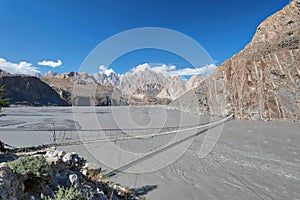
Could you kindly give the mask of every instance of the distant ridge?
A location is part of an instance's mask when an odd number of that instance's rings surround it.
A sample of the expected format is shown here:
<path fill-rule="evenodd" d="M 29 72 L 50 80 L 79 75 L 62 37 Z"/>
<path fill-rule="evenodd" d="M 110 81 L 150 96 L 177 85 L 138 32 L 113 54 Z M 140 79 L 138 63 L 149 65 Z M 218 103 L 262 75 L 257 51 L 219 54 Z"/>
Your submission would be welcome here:
<path fill-rule="evenodd" d="M 60 98 L 60 96 L 48 85 L 39 79 L 39 78 L 27 75 L 18 75 L 6 73 L 1 69 L 0 76 L 0 85 L 4 85 L 4 97 L 10 98 L 10 104 L 20 105 L 37 106 L 64 106 L 68 105 L 67 102 Z"/>

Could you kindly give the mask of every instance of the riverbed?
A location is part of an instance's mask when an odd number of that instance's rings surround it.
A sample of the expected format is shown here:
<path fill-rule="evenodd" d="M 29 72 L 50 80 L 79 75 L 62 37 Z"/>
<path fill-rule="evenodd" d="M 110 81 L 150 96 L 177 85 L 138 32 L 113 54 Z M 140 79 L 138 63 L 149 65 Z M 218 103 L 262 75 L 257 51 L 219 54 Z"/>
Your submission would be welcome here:
<path fill-rule="evenodd" d="M 111 180 L 132 188 L 144 195 L 149 199 L 231 199 L 300 199 L 300 124 L 295 122 L 273 122 L 234 120 L 218 123 L 220 119 L 216 117 L 200 116 L 167 109 L 167 107 L 145 106 L 129 106 L 125 107 L 26 107 L 6 108 L 2 111 L 6 116 L 0 118 L 0 134 L 1 140 L 15 147 L 19 147 L 46 144 L 58 144 L 82 141 L 77 145 L 61 146 L 57 147 L 69 151 L 75 151 L 84 157 L 90 162 L 102 168 L 105 175 L 110 176 Z"/>

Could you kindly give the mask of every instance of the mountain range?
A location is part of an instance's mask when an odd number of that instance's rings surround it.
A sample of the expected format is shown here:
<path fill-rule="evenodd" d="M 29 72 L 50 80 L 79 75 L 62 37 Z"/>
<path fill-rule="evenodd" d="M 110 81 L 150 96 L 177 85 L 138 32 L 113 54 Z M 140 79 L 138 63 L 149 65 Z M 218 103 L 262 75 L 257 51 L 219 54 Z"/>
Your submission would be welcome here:
<path fill-rule="evenodd" d="M 72 72 L 60 74 L 50 71 L 43 76 L 38 74 L 39 78 L 25 75 L 13 75 L 0 70 L 0 85 L 4 85 L 5 89 L 4 97 L 10 97 L 13 104 L 43 105 L 100 105 L 104 106 L 113 105 L 142 104 L 169 104 L 170 107 L 196 113 L 216 115 L 228 115 L 232 113 L 238 118 L 247 119 L 275 120 L 280 119 L 300 120 L 300 8 L 300 0 L 293 0 L 281 10 L 269 17 L 259 25 L 251 42 L 242 50 L 231 58 L 220 65 L 213 73 L 203 76 L 192 76 L 188 81 L 184 81 L 179 75 L 170 76 L 156 71 L 146 65 L 134 69 L 121 76 L 117 74 L 112 70 L 100 72 L 92 75 L 82 72 Z M 45 94 L 41 94 L 40 87 Z"/>
<path fill-rule="evenodd" d="M 57 91 L 65 90 L 71 92 L 74 81 L 77 79 L 84 82 L 88 82 L 94 84 L 102 85 L 102 87 L 114 88 L 122 91 L 122 95 L 128 98 L 129 103 L 134 104 L 166 104 L 184 94 L 190 87 L 185 83 L 183 79 L 175 75 L 171 76 L 167 76 L 162 73 L 157 72 L 153 70 L 149 65 L 141 70 L 131 71 L 121 76 L 111 71 L 109 73 L 101 72 L 90 75 L 86 73 L 71 72 L 67 73 L 61 74 L 51 71 L 47 72 L 44 76 L 40 77 L 40 79 L 50 85 L 55 87 Z M 65 83 L 69 81 L 69 84 Z"/>

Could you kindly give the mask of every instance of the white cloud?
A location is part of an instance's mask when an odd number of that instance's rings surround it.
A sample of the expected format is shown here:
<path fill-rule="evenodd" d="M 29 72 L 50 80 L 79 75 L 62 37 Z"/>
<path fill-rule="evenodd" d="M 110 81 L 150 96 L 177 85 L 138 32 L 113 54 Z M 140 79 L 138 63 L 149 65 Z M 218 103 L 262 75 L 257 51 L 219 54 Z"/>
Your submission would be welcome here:
<path fill-rule="evenodd" d="M 197 68 L 185 68 L 177 70 L 171 71 L 170 72 L 171 76 L 174 72 L 174 75 L 185 76 L 200 75 L 209 74 L 207 73 L 212 73 L 217 67 L 216 65 L 212 64 L 204 66 Z"/>
<path fill-rule="evenodd" d="M 213 72 L 213 71 L 218 67 L 213 64 L 212 64 L 197 68 L 188 68 L 176 69 L 176 66 L 172 65 L 168 66 L 164 64 L 160 65 L 155 65 L 153 66 L 148 63 L 144 63 L 144 64 L 139 65 L 136 67 L 132 69 L 131 69 L 129 73 L 137 73 L 141 71 L 149 70 L 153 71 L 157 73 L 160 73 L 166 76 L 184 76 L 201 75 Z"/>
<path fill-rule="evenodd" d="M 46 60 L 38 62 L 38 65 L 44 66 L 48 66 L 53 68 L 60 67 L 62 65 L 62 61 L 60 60 L 55 61 L 57 62 L 53 61 L 47 61 Z"/>
<path fill-rule="evenodd" d="M 100 72 L 99 70 L 99 73 L 104 74 L 106 74 L 108 77 L 111 73 L 115 73 L 115 72 L 112 68 L 108 68 L 104 65 L 100 65 L 99 68 Z"/>
<path fill-rule="evenodd" d="M 40 73 L 40 71 L 30 63 L 23 61 L 19 63 L 12 63 L 8 61 L 7 62 L 4 58 L 0 58 L 0 69 L 1 69 L 13 74 L 22 74 L 35 75 L 39 73 Z"/>

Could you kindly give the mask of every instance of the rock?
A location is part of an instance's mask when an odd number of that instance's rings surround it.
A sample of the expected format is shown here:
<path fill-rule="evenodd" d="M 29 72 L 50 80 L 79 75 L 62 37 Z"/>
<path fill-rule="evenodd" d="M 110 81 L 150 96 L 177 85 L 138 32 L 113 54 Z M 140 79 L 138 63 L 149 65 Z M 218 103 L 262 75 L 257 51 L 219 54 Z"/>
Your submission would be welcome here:
<path fill-rule="evenodd" d="M 1 163 L 0 166 L 0 199 L 15 200 L 17 200 L 17 193 L 19 189 L 21 190 L 25 190 L 24 189 L 23 187 L 20 188 L 18 187 L 19 183 L 17 179 L 17 177 L 7 165 L 6 163 Z"/>
<path fill-rule="evenodd" d="M 75 171 L 79 170 L 85 165 L 86 161 L 84 159 L 74 152 L 70 153 L 67 153 L 63 156 L 62 160 L 65 164 L 66 165 L 68 166 L 68 169 Z"/>
<path fill-rule="evenodd" d="M 168 92 L 170 95 L 170 99 L 173 100 L 174 100 L 183 95 L 187 90 L 186 83 L 181 78 L 177 76 L 172 76 L 174 77 L 168 77 L 167 80 L 167 84 L 166 88 L 168 88 Z"/>
<path fill-rule="evenodd" d="M 51 165 L 52 164 L 57 165 L 60 160 L 60 158 L 58 157 L 46 157 L 46 162 Z"/>
<path fill-rule="evenodd" d="M 51 70 L 48 71 L 48 72 L 43 75 L 49 77 L 53 77 L 59 74 L 57 73 L 59 72 L 54 72 Z"/>
<path fill-rule="evenodd" d="M 84 166 L 83 165 L 83 169 L 97 169 L 98 168 L 95 164 L 86 162 Z"/>
<path fill-rule="evenodd" d="M 47 151 L 45 155 L 47 157 L 54 157 L 58 155 L 59 151 L 55 149 L 57 148 L 56 147 L 52 147 L 51 150 Z"/>
<path fill-rule="evenodd" d="M 72 154 L 70 153 L 66 153 L 63 157 L 62 159 L 64 163 L 71 164 L 72 158 Z"/>
<path fill-rule="evenodd" d="M 0 70 L 0 75 L 8 75 L 11 74 L 1 69 Z"/>
<path fill-rule="evenodd" d="M 81 184 L 80 183 L 78 176 L 76 174 L 73 174 L 69 175 L 69 180 L 71 184 L 72 185 L 77 187 Z"/>
<path fill-rule="evenodd" d="M 47 161 L 50 165 L 47 172 L 47 179 L 38 179 L 31 173 L 21 174 L 15 175 L 6 163 L 0 163 L 0 199 L 9 200 L 13 200 L 22 199 L 25 195 L 25 191 L 27 196 L 29 195 L 31 199 L 39 199 L 40 194 L 50 195 L 57 191 L 58 187 L 67 187 L 74 186 L 87 191 L 94 195 L 95 199 L 108 199 L 103 191 L 110 191 L 114 189 L 115 194 L 119 194 L 119 196 L 114 194 L 113 200 L 125 199 L 122 197 L 128 196 L 128 199 L 131 199 L 132 193 L 129 197 L 125 188 L 115 184 L 111 185 L 108 181 L 104 183 L 101 178 L 101 168 L 96 168 L 96 166 L 89 163 L 85 163 L 85 160 L 75 152 L 70 153 L 66 153 L 62 151 L 59 151 L 55 148 L 51 148 L 45 155 Z M 32 181 L 34 182 L 27 182 Z"/>
<path fill-rule="evenodd" d="M 191 89 L 195 88 L 199 86 L 201 82 L 205 80 L 206 76 L 195 76 L 197 75 L 193 76 L 187 81 L 187 87 Z"/>
<path fill-rule="evenodd" d="M 70 72 L 62 74 L 59 74 L 55 76 L 45 76 L 40 79 L 51 86 L 60 96 L 63 99 L 70 105 L 87 106 L 94 105 L 96 106 L 127 105 L 127 100 L 118 89 L 111 85 L 102 85 L 97 82 L 94 77 L 87 74 L 87 73 Z"/>
<path fill-rule="evenodd" d="M 167 99 L 171 99 L 171 96 L 167 88 L 163 88 L 160 92 L 156 97 L 161 99 L 165 99 L 163 98 Z"/>
<path fill-rule="evenodd" d="M 125 74 L 118 86 L 123 93 L 130 98 L 130 104 L 168 104 L 172 100 L 177 98 L 186 92 L 186 86 L 184 82 L 180 77 L 176 76 L 171 77 L 155 71 L 148 64 L 144 64 L 139 66 L 134 70 Z M 170 101 L 165 101 L 164 99 L 168 99 Z"/>
<path fill-rule="evenodd" d="M 113 72 L 109 73 L 111 74 L 100 73 L 102 72 L 94 74 L 94 77 L 99 84 L 110 86 L 118 86 L 120 82 L 120 77 L 116 74 Z"/>
<path fill-rule="evenodd" d="M 226 61 L 212 74 L 207 76 L 205 80 L 199 81 L 199 85 L 191 91 L 186 94 L 173 104 L 174 107 L 179 107 L 180 103 L 183 104 L 182 109 L 188 111 L 199 109 L 197 112 L 202 114 L 227 115 L 233 113 L 238 119 L 284 120 L 288 119 L 294 121 L 300 121 L 300 91 L 298 85 L 300 78 L 300 19 L 299 15 L 300 11 L 300 4 L 294 0 L 282 9 L 268 18 L 258 26 L 256 33 L 250 43 L 241 51 L 230 59 Z M 195 98 L 198 102 L 194 102 Z"/>
<path fill-rule="evenodd" d="M 108 198 L 104 193 L 103 191 L 99 191 L 97 187 L 97 195 L 99 196 L 100 200 L 108 200 Z"/>
<path fill-rule="evenodd" d="M 0 74 L 0 85 L 4 85 L 4 98 L 11 98 L 10 103 L 20 105 L 43 106 L 56 106 L 54 105 L 62 106 L 69 105 L 65 101 L 61 99 L 57 93 L 48 85 L 39 79 L 39 78 L 27 75 Z"/>
<path fill-rule="evenodd" d="M 120 83 L 119 87 L 125 95 L 129 95 L 129 96 L 135 93 L 140 94 L 148 94 L 154 96 L 158 95 L 159 93 L 163 88 L 166 84 L 166 80 L 167 81 L 165 76 L 159 73 L 157 73 L 151 70 L 149 66 L 147 66 L 143 69 L 139 70 L 125 74 Z"/>
<path fill-rule="evenodd" d="M 87 177 L 88 171 L 87 169 L 83 169 L 82 172 L 82 173 L 85 177 L 86 175 Z"/>
<path fill-rule="evenodd" d="M 57 155 L 58 157 L 63 158 L 66 154 L 66 152 L 64 151 L 59 151 L 59 153 Z"/>

